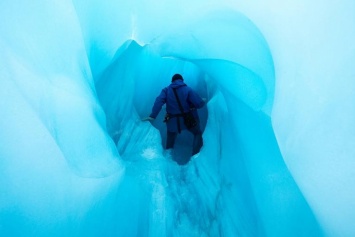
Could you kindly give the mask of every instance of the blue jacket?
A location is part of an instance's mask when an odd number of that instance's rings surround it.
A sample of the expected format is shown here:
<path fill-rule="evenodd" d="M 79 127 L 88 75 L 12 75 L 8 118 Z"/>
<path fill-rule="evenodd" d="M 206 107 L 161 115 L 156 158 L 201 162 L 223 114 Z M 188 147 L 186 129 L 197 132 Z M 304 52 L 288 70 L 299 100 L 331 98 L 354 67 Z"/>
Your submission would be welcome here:
<path fill-rule="evenodd" d="M 163 105 L 166 104 L 166 112 L 171 115 L 181 114 L 181 112 L 173 90 L 175 88 L 180 101 L 184 111 L 184 113 L 191 111 L 198 122 L 199 120 L 197 110 L 205 105 L 205 103 L 200 96 L 184 83 L 183 80 L 174 80 L 169 86 L 164 88 L 156 99 L 150 117 L 156 118 L 160 111 Z M 181 130 L 186 128 L 181 117 L 173 117 L 167 122 L 167 127 L 168 131 L 173 132 L 178 132 L 177 118 L 180 120 L 180 126 Z"/>

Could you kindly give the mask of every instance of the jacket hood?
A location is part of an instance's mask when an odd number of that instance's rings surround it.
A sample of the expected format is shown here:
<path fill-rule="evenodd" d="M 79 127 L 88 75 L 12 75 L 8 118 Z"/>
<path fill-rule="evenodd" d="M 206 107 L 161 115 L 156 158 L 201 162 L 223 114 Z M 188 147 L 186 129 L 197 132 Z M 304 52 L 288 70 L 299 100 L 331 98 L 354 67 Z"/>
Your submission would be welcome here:
<path fill-rule="evenodd" d="M 179 80 L 181 79 L 177 80 L 176 80 L 172 82 L 170 86 L 173 88 L 178 88 L 183 86 L 187 86 L 186 85 L 183 80 Z"/>

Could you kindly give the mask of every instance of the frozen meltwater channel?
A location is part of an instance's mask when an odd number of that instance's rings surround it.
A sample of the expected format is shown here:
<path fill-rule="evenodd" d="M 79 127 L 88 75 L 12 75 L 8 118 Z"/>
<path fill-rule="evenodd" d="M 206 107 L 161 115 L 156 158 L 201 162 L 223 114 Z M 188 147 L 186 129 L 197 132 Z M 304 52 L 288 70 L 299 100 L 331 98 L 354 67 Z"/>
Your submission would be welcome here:
<path fill-rule="evenodd" d="M 288 90 L 295 84 L 285 72 L 299 70 L 296 75 L 315 75 L 314 71 L 307 71 L 302 67 L 304 48 L 288 47 L 278 36 L 296 36 L 282 27 L 294 7 L 268 1 L 263 5 L 224 0 L 205 2 L 172 1 L 132 2 L 88 0 L 84 2 L 64 0 L 48 3 L 42 0 L 28 2 L 4 0 L 0 4 L 0 112 L 0 236 L 250 236 L 351 236 L 355 231 L 350 224 L 352 213 L 336 211 L 336 202 L 328 206 L 329 196 L 319 196 L 317 190 L 325 190 L 326 185 L 306 169 L 310 184 L 299 171 L 309 154 L 294 147 L 298 140 L 309 138 L 311 134 L 298 139 L 288 132 L 297 129 L 292 123 L 286 128 L 279 109 L 285 104 L 280 98 L 284 89 Z M 184 166 L 177 165 L 174 159 L 188 156 L 191 148 L 191 137 L 186 133 L 180 134 L 173 154 L 162 149 L 166 139 L 163 110 L 152 124 L 142 122 L 141 118 L 149 115 L 155 98 L 176 72 L 182 74 L 187 84 L 208 100 L 207 106 L 199 112 L 202 122 L 204 145 L 200 153 Z M 303 17 L 308 17 L 306 9 L 314 7 L 303 1 L 296 9 L 304 11 Z M 340 188 L 338 204 L 351 194 Z M 310 99 L 304 103 L 295 102 L 295 111 L 302 111 L 302 105 L 314 102 Z M 276 114 L 278 131 L 275 136 L 272 114 Z M 286 52 L 291 52 L 297 62 L 287 61 Z M 331 7 L 337 14 L 346 8 Z M 325 174 L 324 164 L 316 174 Z M 297 17 L 289 22 L 297 27 Z M 320 85 L 319 81 L 310 81 L 309 85 Z M 299 161 L 290 162 L 290 158 L 298 157 Z M 325 215 L 334 209 L 335 216 Z M 263 35 L 253 21 L 262 27 Z M 324 8 L 319 15 L 328 13 Z M 308 188 L 317 183 L 315 190 Z M 274 22 L 270 16 L 279 17 Z M 276 87 L 279 94 L 274 97 Z M 300 22 L 306 27 L 308 22 Z M 292 114 L 288 109 L 284 114 Z"/>

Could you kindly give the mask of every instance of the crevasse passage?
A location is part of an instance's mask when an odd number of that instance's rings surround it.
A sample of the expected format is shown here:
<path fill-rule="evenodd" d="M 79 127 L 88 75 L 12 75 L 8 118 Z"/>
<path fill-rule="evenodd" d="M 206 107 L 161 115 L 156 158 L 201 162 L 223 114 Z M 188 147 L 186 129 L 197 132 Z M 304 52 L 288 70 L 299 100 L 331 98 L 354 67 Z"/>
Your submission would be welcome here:
<path fill-rule="evenodd" d="M 91 1 L 84 3 L 62 1 L 54 7 L 41 1 L 18 8 L 15 2 L 5 1 L 1 6 L 1 16 L 9 17 L 1 27 L 1 78 L 3 79 L 1 109 L 4 113 L 1 119 L 2 134 L 0 144 L 1 158 L 0 236 L 226 236 L 320 236 L 317 221 L 283 161 L 270 120 L 274 88 L 274 69 L 270 50 L 263 36 L 251 21 L 241 14 L 233 11 L 215 11 L 197 16 L 195 21 L 179 25 L 180 31 L 173 32 L 166 30 L 159 33 L 145 29 L 139 20 L 139 9 L 132 10 L 130 4 L 123 5 L 122 15 L 116 17 L 130 19 L 130 25 L 123 25 L 117 32 L 115 26 L 105 26 L 117 34 L 100 34 L 101 18 L 96 18 L 95 9 L 110 12 L 110 8 Z M 176 72 L 183 74 L 186 82 L 208 100 L 207 108 L 200 111 L 204 130 L 204 145 L 199 155 L 184 166 L 177 165 L 163 149 L 165 134 L 162 112 L 153 124 L 140 122 L 140 118 L 148 114 L 155 97 Z M 186 156 L 190 142 L 188 135 L 182 135 L 177 143 L 178 156 Z M 116 42 L 115 55 L 111 58 L 105 49 Z M 15 17 L 3 9 L 15 11 Z M 144 43 L 134 39 L 139 35 Z"/>
<path fill-rule="evenodd" d="M 313 215 L 284 163 L 275 138 L 268 114 L 272 103 L 274 78 L 272 59 L 266 42 L 252 23 L 239 14 L 227 12 L 222 16 L 214 13 L 205 17 L 208 28 L 202 19 L 191 34 L 181 34 L 175 37 L 163 36 L 146 45 L 142 46 L 130 40 L 120 47 L 110 64 L 96 83 L 98 96 L 107 116 L 107 126 L 108 132 L 116 143 L 121 156 L 129 165 L 126 170 L 144 177 L 137 183 L 144 183 L 150 196 L 154 212 L 149 214 L 150 227 L 148 232 L 152 235 L 175 236 L 232 236 L 236 235 L 259 236 L 281 234 L 292 235 L 296 229 L 302 233 L 318 233 L 318 226 Z M 149 114 L 156 95 L 169 83 L 173 73 L 183 73 L 186 82 L 197 90 L 200 95 L 209 98 L 207 110 L 200 111 L 204 132 L 205 143 L 200 155 L 185 166 L 179 167 L 162 149 L 165 139 L 165 126 L 163 122 L 163 111 L 152 126 L 140 122 L 140 118 Z M 183 133 L 177 143 L 178 156 L 187 156 L 190 152 L 191 137 Z M 223 29 L 237 44 L 223 45 L 224 38 L 219 41 L 213 37 L 215 31 L 223 35 Z M 241 57 L 238 52 L 242 48 L 252 49 L 247 58 Z M 283 219 L 285 214 L 292 219 L 303 218 L 308 225 Z M 176 46 L 180 42 L 184 42 L 183 46 Z M 225 48 L 225 55 L 221 49 Z"/>

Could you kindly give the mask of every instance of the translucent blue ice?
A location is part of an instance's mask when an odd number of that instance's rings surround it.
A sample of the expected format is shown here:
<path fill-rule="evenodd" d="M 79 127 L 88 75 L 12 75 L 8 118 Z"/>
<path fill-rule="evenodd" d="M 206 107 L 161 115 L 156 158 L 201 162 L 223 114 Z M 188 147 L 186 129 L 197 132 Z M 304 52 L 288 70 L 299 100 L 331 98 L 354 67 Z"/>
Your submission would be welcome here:
<path fill-rule="evenodd" d="M 35 0 L 29 3 L 6 0 L 0 3 L 0 178 L 0 236 L 242 236 L 352 236 L 355 232 L 352 222 L 355 204 L 352 198 L 354 150 L 351 146 L 353 126 L 337 130 L 328 119 L 318 119 L 317 110 L 332 119 L 326 101 L 334 104 L 343 124 L 350 124 L 354 109 L 341 98 L 355 99 L 350 92 L 355 88 L 350 79 L 341 80 L 338 86 L 333 86 L 333 75 L 354 75 L 335 64 L 339 69 L 320 67 L 332 76 L 311 79 L 320 75 L 316 60 L 308 61 L 317 54 L 318 41 L 302 34 L 303 27 L 311 32 L 315 30 L 326 40 L 333 44 L 330 49 L 340 58 L 345 55 L 348 62 L 355 58 L 355 47 L 340 51 L 335 50 L 338 46 L 324 28 L 311 24 L 315 18 L 327 19 L 334 13 L 346 28 L 355 17 L 351 10 L 354 4 L 345 1 L 339 6 L 327 5 L 313 18 L 314 5 L 302 0 L 300 4 L 246 3 L 239 1 L 145 1 L 58 1 Z M 154 122 L 142 122 L 141 118 L 149 115 L 156 96 L 176 72 L 182 74 L 187 84 L 209 101 L 199 112 L 203 129 L 204 147 L 187 165 L 180 166 L 174 160 L 191 154 L 192 135 L 182 132 L 172 153 L 164 150 L 166 131 L 162 111 Z M 327 127 L 333 130 L 335 144 L 346 144 L 344 150 L 323 138 Z M 342 46 L 350 45 L 355 35 L 354 30 L 348 30 Z M 343 163 L 340 170 L 333 162 L 338 155 Z M 335 106 L 339 100 L 348 110 L 341 110 Z M 344 31 L 333 29 L 334 36 Z M 297 77 L 305 83 L 298 85 Z M 313 64 L 314 70 L 304 65 Z"/>

